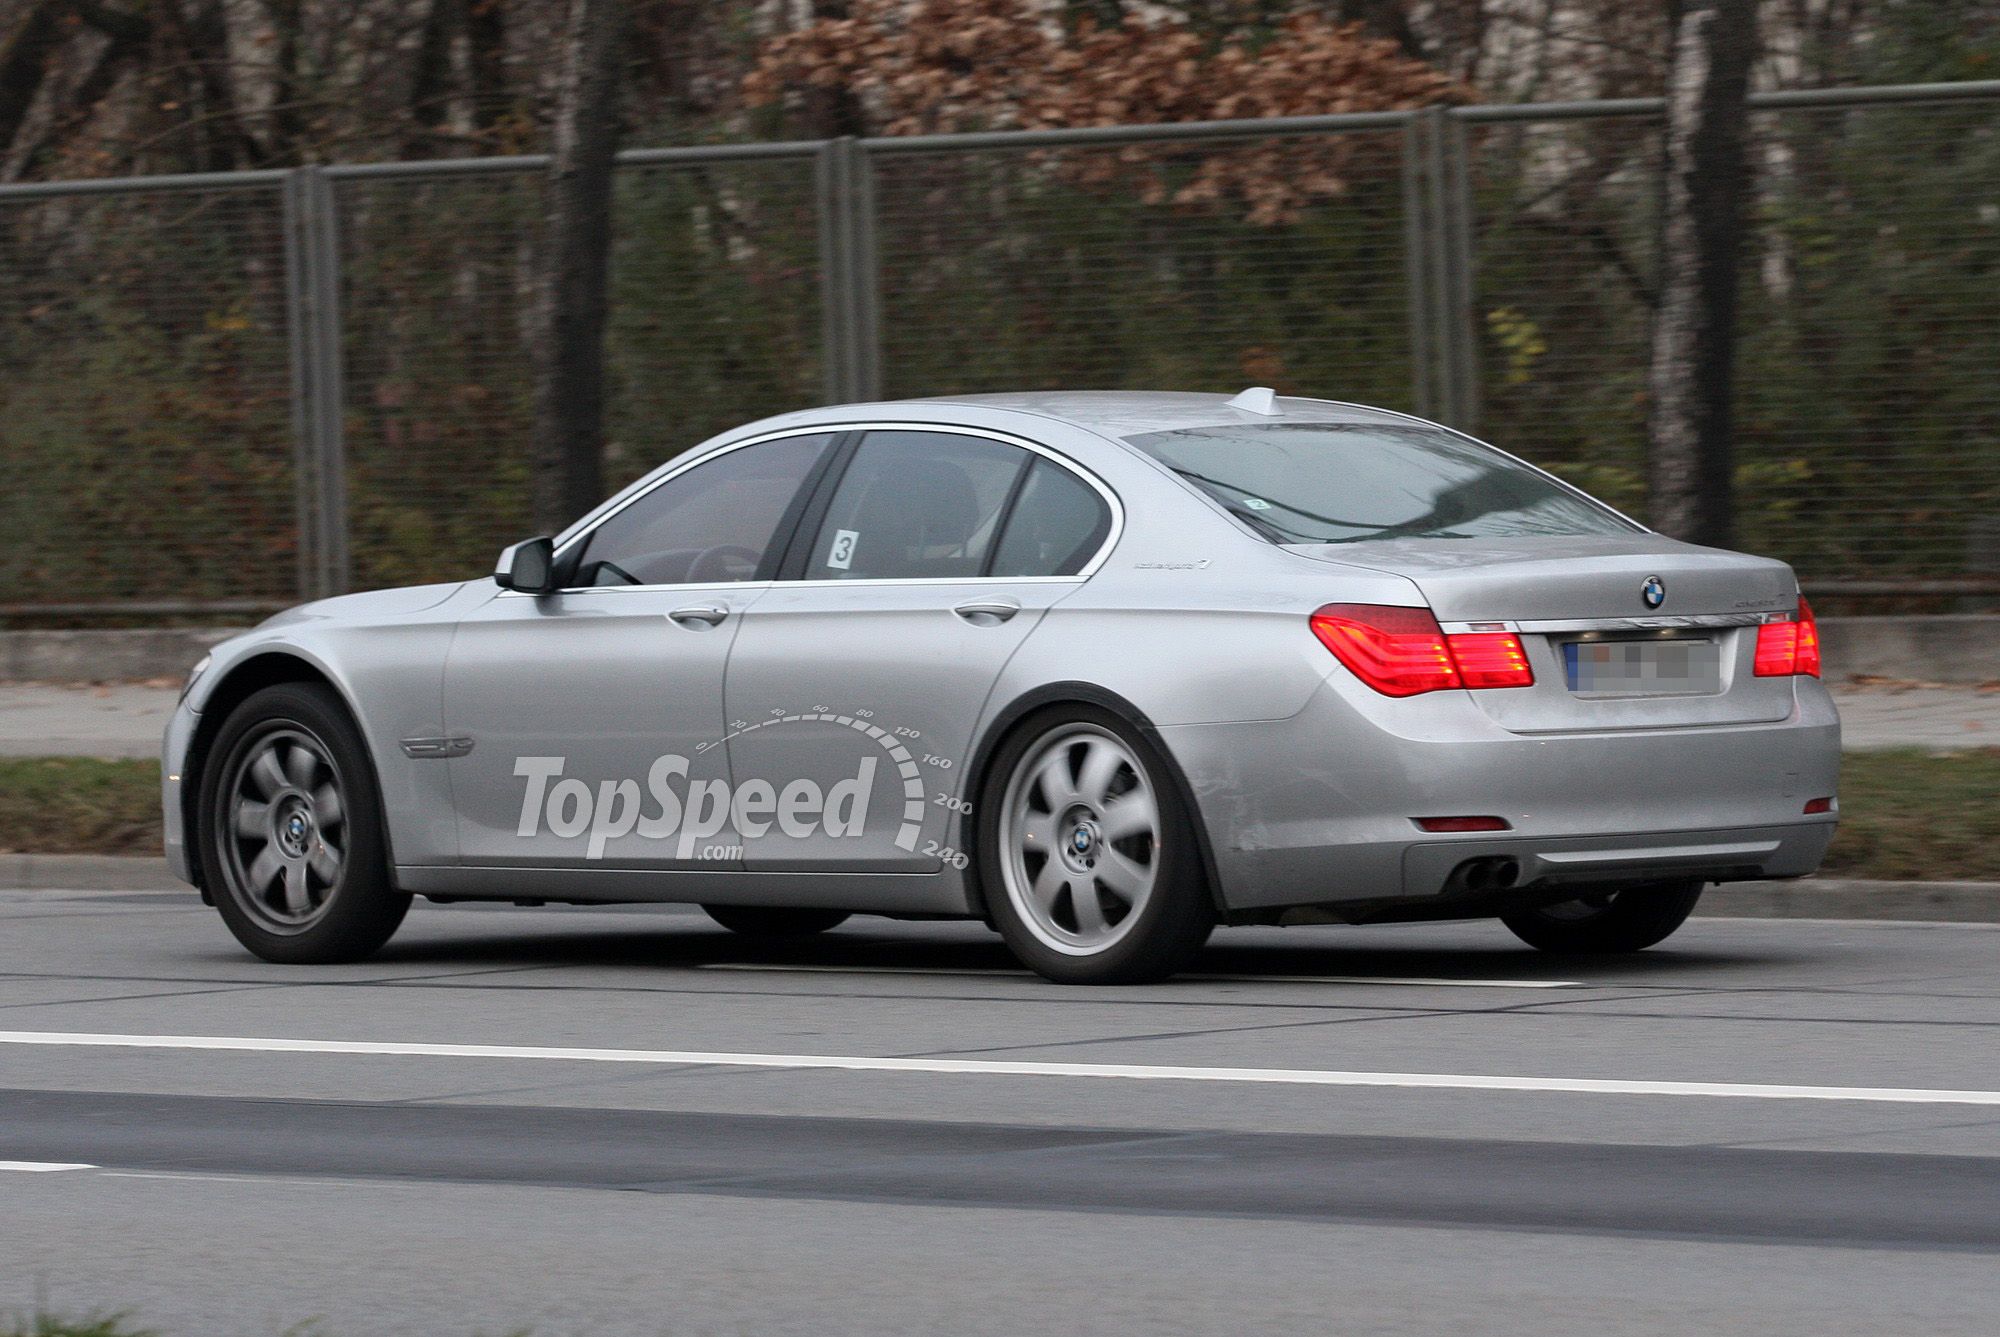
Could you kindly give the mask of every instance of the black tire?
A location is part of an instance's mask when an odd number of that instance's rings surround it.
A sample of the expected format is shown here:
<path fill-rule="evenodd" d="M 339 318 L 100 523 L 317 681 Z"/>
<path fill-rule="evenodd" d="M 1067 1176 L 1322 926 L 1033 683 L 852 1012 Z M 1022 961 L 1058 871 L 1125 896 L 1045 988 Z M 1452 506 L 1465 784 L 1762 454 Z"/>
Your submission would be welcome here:
<path fill-rule="evenodd" d="M 1543 951 L 1582 954 L 1632 953 L 1651 947 L 1674 933 L 1689 918 L 1706 885 L 1701 879 L 1603 889 L 1583 899 L 1502 915 L 1502 922 L 1523 941 Z"/>
<path fill-rule="evenodd" d="M 1188 964 L 1212 933 L 1217 919 L 1189 815 L 1160 750 L 1139 731 L 1108 711 L 1079 703 L 1047 707 L 1024 720 L 996 750 L 978 795 L 974 822 L 977 869 L 988 913 L 1015 956 L 1027 967 L 1053 982 L 1098 985 L 1131 984 L 1164 980 Z M 1100 738 L 1124 749 L 1116 780 L 1093 793 L 1089 774 Z M 1133 798 L 1151 801 L 1154 819 L 1145 835 L 1113 834 Z M 1040 778 L 1057 766 L 1077 800 L 1058 813 Z M 1099 868 L 1129 880 L 1135 867 L 1146 875 L 1144 894 L 1133 900 L 1104 880 Z M 1091 830 L 1081 849 L 1070 844 L 1085 826 Z M 1037 888 L 1063 884 L 1052 896 L 1039 896 Z M 1059 863 L 1066 848 L 1076 861 Z"/>
<path fill-rule="evenodd" d="M 851 918 L 849 912 L 830 909 L 728 905 L 705 905 L 701 907 L 714 922 L 735 933 L 752 938 L 773 938 L 806 936 L 826 932 Z"/>
<path fill-rule="evenodd" d="M 338 695 L 320 684 L 288 683 L 261 689 L 231 711 L 215 740 L 198 782 L 196 846 L 206 883 L 228 928 L 247 949 L 267 961 L 291 964 L 342 963 L 365 959 L 388 941 L 406 915 L 412 899 L 396 889 L 391 878 L 379 787 L 362 738 Z M 277 881 L 258 884 L 252 873 L 268 851 L 278 859 Z M 268 797 L 269 834 L 243 833 L 258 824 L 254 806 L 259 796 Z M 278 765 L 277 778 L 263 782 L 251 772 L 268 756 Z M 287 803 L 305 831 L 301 839 L 285 815 Z M 304 890 L 298 902 L 292 900 L 294 872 Z"/>

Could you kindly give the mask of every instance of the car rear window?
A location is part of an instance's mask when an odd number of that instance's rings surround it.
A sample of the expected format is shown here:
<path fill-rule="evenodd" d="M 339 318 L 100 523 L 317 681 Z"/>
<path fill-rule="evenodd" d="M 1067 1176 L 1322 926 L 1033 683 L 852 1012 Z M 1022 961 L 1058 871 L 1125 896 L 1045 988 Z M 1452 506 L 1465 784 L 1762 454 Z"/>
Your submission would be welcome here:
<path fill-rule="evenodd" d="M 1317 544 L 1403 538 L 1458 538 L 1631 533 L 1638 528 L 1609 509 L 1504 455 L 1442 430 L 1417 424 L 1270 423 L 1226 425 L 1143 434 L 1126 438 L 1276 544 Z"/>

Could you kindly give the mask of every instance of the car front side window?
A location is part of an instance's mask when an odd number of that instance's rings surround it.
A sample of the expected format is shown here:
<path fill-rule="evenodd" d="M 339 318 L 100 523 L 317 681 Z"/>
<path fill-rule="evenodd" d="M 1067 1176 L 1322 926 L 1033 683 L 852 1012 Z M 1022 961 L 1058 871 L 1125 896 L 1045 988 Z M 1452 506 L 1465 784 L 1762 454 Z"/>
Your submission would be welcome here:
<path fill-rule="evenodd" d="M 568 585 L 575 587 L 651 586 L 749 581 L 763 568 L 795 499 L 833 438 L 832 432 L 784 437 L 734 449 L 672 477 L 610 516 L 589 535 Z"/>

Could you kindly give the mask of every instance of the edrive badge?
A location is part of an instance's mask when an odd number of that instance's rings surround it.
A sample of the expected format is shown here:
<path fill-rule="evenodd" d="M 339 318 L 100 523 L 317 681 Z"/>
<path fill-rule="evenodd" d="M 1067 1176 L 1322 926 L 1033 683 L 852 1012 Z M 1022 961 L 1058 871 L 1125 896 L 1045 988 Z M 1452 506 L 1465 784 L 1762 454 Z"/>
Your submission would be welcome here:
<path fill-rule="evenodd" d="M 1662 579 L 1656 575 L 1647 577 L 1642 586 L 1642 600 L 1648 609 L 1658 609 L 1664 604 L 1666 597 L 1666 588 Z"/>

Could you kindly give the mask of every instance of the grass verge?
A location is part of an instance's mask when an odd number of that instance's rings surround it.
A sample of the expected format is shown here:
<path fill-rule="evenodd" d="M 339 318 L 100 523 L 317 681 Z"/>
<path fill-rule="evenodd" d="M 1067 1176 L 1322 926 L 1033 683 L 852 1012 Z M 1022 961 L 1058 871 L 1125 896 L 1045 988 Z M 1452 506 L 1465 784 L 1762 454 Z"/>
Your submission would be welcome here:
<path fill-rule="evenodd" d="M 78 1319 L 38 1314 L 26 1320 L 0 1318 L 0 1337 L 158 1337 L 150 1330 L 126 1326 L 125 1315 L 91 1316 Z"/>
<path fill-rule="evenodd" d="M 161 851 L 159 765 L 151 761 L 80 758 L 0 758 L 0 851 L 11 852 L 158 855 Z"/>
<path fill-rule="evenodd" d="M 1841 787 L 1842 825 L 1822 872 L 1828 875 L 1870 879 L 2000 881 L 2000 747 L 1944 753 L 1904 750 L 1844 754 Z M 0 758 L 0 852 L 154 854 L 160 852 L 158 770 L 156 763 L 75 758 Z"/>
<path fill-rule="evenodd" d="M 1951 880 L 2000 881 L 2000 747 L 1939 753 L 1913 749 L 1844 753 L 1840 789 L 1841 825 L 1822 870 L 1825 875 L 1888 880 Z"/>

